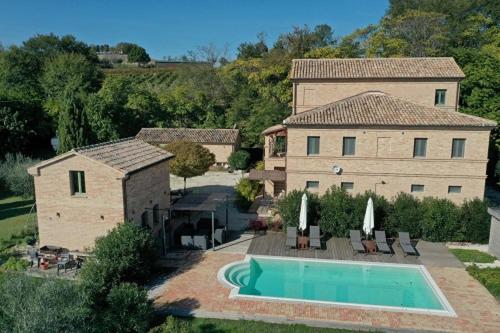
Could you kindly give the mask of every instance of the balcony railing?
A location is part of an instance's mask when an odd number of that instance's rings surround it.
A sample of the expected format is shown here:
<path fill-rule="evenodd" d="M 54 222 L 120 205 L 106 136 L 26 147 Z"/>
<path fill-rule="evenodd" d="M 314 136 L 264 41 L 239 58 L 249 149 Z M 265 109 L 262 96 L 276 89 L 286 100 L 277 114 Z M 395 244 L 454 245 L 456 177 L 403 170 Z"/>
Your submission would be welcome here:
<path fill-rule="evenodd" d="M 286 141 L 286 137 L 284 136 L 278 136 L 270 139 L 268 155 L 270 157 L 285 157 L 286 155 L 287 148 Z"/>

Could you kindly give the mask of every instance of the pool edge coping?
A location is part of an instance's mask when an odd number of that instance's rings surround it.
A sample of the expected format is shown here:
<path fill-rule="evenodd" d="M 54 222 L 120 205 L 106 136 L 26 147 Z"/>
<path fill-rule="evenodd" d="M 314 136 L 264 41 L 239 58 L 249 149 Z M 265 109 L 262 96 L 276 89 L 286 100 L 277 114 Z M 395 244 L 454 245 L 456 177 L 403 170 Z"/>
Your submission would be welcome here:
<path fill-rule="evenodd" d="M 370 262 L 366 262 L 347 260 L 324 259 L 310 258 L 302 258 L 281 256 L 252 255 L 248 254 L 242 260 L 238 260 L 227 264 L 220 268 L 217 273 L 217 278 L 219 282 L 227 288 L 231 289 L 229 296 L 230 299 L 256 300 L 285 303 L 304 303 L 314 305 L 350 308 L 369 310 L 378 310 L 394 312 L 434 315 L 457 318 L 458 316 L 442 291 L 434 280 L 425 266 L 416 264 L 403 264 Z M 263 296 L 241 295 L 239 293 L 240 287 L 228 281 L 225 276 L 226 270 L 239 264 L 249 262 L 251 258 L 256 258 L 276 260 L 304 261 L 364 265 L 399 267 L 415 268 L 419 270 L 444 309 L 442 310 L 436 310 L 391 306 L 350 303 L 310 300 L 304 299 L 287 298 Z"/>

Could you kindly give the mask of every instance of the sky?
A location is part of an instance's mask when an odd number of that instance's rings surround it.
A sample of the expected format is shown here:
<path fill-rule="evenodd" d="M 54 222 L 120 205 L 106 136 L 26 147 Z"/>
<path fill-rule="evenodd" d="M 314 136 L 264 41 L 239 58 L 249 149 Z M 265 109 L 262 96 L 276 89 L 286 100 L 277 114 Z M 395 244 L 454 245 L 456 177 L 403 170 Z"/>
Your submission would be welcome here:
<path fill-rule="evenodd" d="M 318 24 L 326 23 L 333 27 L 336 37 L 348 34 L 357 28 L 378 22 L 388 8 L 388 0 L 206 0 L 190 0 L 164 1 L 144 0 L 140 1 L 120 0 L 0 0 L 0 43 L 4 46 L 19 44 L 36 34 L 53 33 L 57 35 L 72 34 L 78 39 L 90 44 L 105 44 L 114 45 L 119 42 L 129 42 L 136 43 L 144 47 L 152 58 L 161 59 L 165 56 L 181 56 L 192 50 L 211 43 L 221 49 L 227 48 L 229 58 L 234 58 L 239 43 L 256 41 L 256 35 L 261 32 L 265 32 L 267 44 L 272 44 L 280 33 L 291 31 L 293 26 L 302 26 L 306 24 L 311 28 Z"/>

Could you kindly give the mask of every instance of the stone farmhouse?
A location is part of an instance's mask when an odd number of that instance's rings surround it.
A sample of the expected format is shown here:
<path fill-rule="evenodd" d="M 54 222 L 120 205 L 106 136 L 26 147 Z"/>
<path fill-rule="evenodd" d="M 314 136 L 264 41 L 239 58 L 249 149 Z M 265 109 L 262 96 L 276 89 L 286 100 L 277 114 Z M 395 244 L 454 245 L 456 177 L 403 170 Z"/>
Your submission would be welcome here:
<path fill-rule="evenodd" d="M 117 224 L 129 221 L 150 228 L 159 245 L 163 244 L 162 233 L 164 218 L 170 205 L 169 160 L 174 156 L 164 150 L 137 139 L 123 139 L 115 141 L 74 149 L 29 168 L 28 172 L 34 176 L 40 244 L 47 245 L 61 246 L 73 251 L 85 251 L 93 246 L 96 238 L 104 235 Z"/>
<path fill-rule="evenodd" d="M 274 196 L 285 190 L 303 189 L 321 194 L 334 184 L 354 194 L 370 190 L 390 199 L 400 192 L 411 193 L 418 197 L 431 196 L 449 199 L 456 203 L 484 195 L 490 131 L 496 127 L 496 122 L 458 112 L 459 88 L 464 74 L 452 58 L 374 58 L 370 59 L 293 59 L 290 77 L 293 83 L 293 114 L 281 123 L 265 130 L 264 160 L 268 176 L 265 181 L 266 192 Z"/>
<path fill-rule="evenodd" d="M 239 148 L 240 140 L 239 129 L 204 129 L 182 128 L 143 128 L 136 136 L 136 138 L 158 146 L 163 147 L 169 143 L 179 141 L 185 141 L 197 143 L 208 149 L 215 155 L 216 165 L 222 166 L 226 166 L 228 161 L 230 154 Z"/>

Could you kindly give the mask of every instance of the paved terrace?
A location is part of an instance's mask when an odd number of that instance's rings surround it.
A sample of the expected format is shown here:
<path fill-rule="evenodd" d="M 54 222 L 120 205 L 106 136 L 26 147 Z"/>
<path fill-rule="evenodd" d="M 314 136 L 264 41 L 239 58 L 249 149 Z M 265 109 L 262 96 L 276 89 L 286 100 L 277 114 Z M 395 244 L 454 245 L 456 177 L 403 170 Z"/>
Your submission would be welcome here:
<path fill-rule="evenodd" d="M 482 285 L 468 274 L 463 267 L 447 250 L 444 244 L 423 242 L 416 244 L 421 257 L 404 257 L 399 248 L 394 245 L 395 255 L 353 255 L 348 239 L 333 238 L 327 241 L 323 250 L 289 250 L 284 247 L 285 235 L 277 233 L 268 233 L 267 235 L 248 237 L 240 242 L 231 254 L 231 246 L 214 252 L 210 251 L 189 255 L 178 270 L 168 277 L 166 281 L 149 294 L 158 310 L 177 315 L 232 319 L 262 320 L 271 322 L 290 323 L 300 323 L 320 327 L 333 327 L 394 332 L 471 332 L 500 333 L 500 304 Z M 245 243 L 249 244 L 248 253 L 264 255 L 323 258 L 403 263 L 424 264 L 433 278 L 456 312 L 458 317 L 450 317 L 431 315 L 312 304 L 235 299 L 229 299 L 230 289 L 222 285 L 217 278 L 217 273 L 224 265 L 245 258 Z"/>

